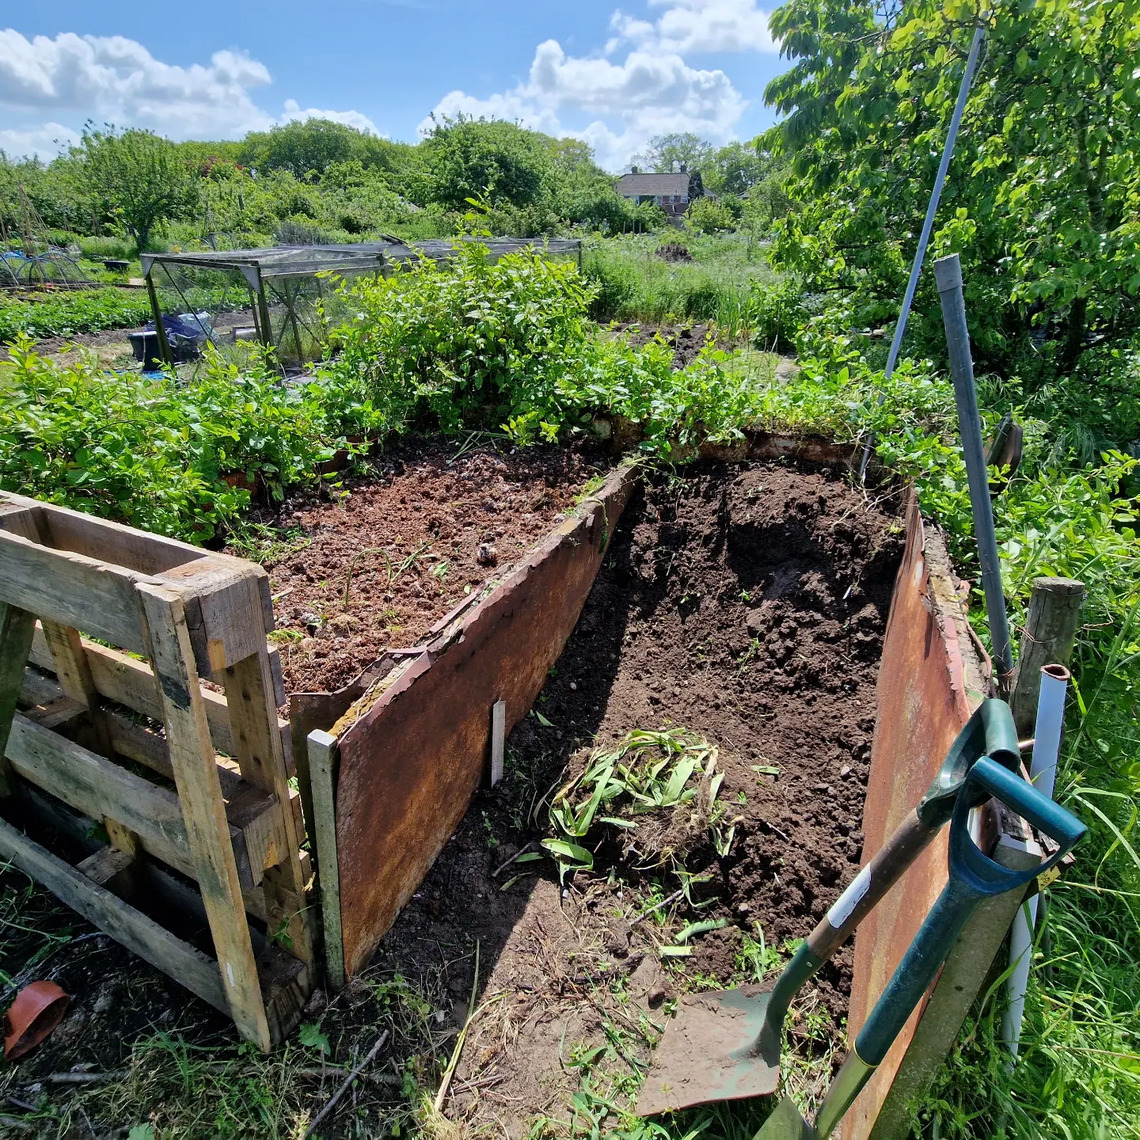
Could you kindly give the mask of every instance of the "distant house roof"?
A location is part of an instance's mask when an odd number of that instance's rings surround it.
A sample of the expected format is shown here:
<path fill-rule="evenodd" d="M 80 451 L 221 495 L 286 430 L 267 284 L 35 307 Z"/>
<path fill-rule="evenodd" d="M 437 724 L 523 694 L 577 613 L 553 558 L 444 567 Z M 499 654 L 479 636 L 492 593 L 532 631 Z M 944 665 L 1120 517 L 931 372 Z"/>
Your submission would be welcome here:
<path fill-rule="evenodd" d="M 626 173 L 616 183 L 617 194 L 628 197 L 643 196 L 687 195 L 690 191 L 690 172 L 680 173 Z"/>

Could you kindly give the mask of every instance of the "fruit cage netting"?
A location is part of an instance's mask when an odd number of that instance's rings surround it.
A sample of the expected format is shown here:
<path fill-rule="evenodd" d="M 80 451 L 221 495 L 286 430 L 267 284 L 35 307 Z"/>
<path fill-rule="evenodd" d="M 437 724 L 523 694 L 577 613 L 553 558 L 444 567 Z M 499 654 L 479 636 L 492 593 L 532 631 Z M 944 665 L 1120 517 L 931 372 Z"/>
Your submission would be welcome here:
<path fill-rule="evenodd" d="M 142 265 L 157 329 L 162 329 L 163 318 L 193 316 L 208 340 L 222 353 L 233 353 L 242 342 L 257 342 L 271 351 L 279 366 L 291 371 L 321 358 L 330 331 L 348 315 L 338 285 L 361 275 L 387 275 L 423 259 L 443 261 L 453 258 L 464 240 L 477 240 L 486 245 L 493 259 L 529 247 L 547 256 L 581 258 L 581 241 L 569 240 L 459 238 L 430 240 L 407 245 L 395 239 L 347 245 L 313 245 L 214 251 L 143 254 Z M 163 354 L 173 364 L 169 347 L 163 344 Z"/>

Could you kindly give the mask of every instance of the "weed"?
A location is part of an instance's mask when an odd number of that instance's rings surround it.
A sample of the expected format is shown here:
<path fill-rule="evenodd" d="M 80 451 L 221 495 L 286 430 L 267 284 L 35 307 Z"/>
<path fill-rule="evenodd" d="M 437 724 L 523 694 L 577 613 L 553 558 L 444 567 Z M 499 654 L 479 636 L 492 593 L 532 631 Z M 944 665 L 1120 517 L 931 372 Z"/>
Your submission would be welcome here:
<path fill-rule="evenodd" d="M 601 831 L 595 849 L 607 838 L 618 840 L 624 856 L 635 855 L 639 872 L 667 866 L 673 873 L 683 876 L 687 854 L 707 841 L 722 855 L 728 854 L 736 829 L 718 795 L 724 776 L 717 769 L 717 750 L 705 740 L 682 730 L 654 732 L 634 729 L 614 749 L 595 751 L 584 771 L 556 794 L 547 813 L 556 837 L 542 841 L 545 849 L 555 858 L 561 879 L 576 869 L 594 867 L 593 852 L 577 841 L 587 839 L 597 821 Z M 670 813 L 667 823 L 649 817 L 656 812 Z M 682 877 L 682 886 L 687 889 L 689 881 Z"/>

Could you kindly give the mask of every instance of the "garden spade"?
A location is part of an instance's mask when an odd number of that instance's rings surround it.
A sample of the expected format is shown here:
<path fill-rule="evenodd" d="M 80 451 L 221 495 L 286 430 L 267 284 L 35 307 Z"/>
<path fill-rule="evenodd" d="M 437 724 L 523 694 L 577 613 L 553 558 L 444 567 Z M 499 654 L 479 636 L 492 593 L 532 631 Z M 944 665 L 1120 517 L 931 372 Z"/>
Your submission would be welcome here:
<path fill-rule="evenodd" d="M 1081 821 L 1019 776 L 984 757 L 973 766 L 953 811 L 949 835 L 948 881 L 872 1011 L 819 1108 L 813 1123 L 807 1123 L 791 1100 L 785 1096 L 753 1140 L 827 1140 L 878 1066 L 940 969 L 973 912 L 982 900 L 1021 888 L 1056 865 L 1082 837 L 1086 829 Z M 988 858 L 973 842 L 968 827 L 969 806 L 976 793 L 996 798 L 1058 844 L 1058 850 L 1038 867 L 1023 871 L 1013 871 Z"/>
<path fill-rule="evenodd" d="M 956 738 L 939 772 L 914 812 L 901 824 L 870 863 L 862 869 L 789 962 L 769 993 L 754 985 L 722 991 L 687 995 L 679 1001 L 677 1015 L 654 1052 L 652 1068 L 639 1094 L 635 1112 L 642 1117 L 705 1103 L 774 1094 L 778 1087 L 782 1029 L 787 1010 L 799 990 L 837 950 L 950 818 L 973 764 L 986 755 L 1013 772 L 1019 765 L 1018 739 L 1012 715 L 1006 702 L 992 698 L 982 703 Z M 968 809 L 988 798 L 978 785 L 970 785 Z"/>

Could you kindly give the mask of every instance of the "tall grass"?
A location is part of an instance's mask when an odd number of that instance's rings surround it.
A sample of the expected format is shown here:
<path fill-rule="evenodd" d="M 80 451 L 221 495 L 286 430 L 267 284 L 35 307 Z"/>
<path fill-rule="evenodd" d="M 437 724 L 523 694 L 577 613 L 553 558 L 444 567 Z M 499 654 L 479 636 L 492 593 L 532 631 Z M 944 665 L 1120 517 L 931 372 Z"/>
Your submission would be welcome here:
<path fill-rule="evenodd" d="M 665 322 L 677 320 L 714 321 L 732 336 L 742 331 L 748 324 L 752 281 L 771 281 L 776 277 L 766 262 L 762 248 L 744 235 L 702 236 L 672 231 L 647 235 L 630 235 L 590 241 L 583 252 L 584 275 L 600 287 L 589 314 L 598 321 L 630 321 Z M 658 248 L 675 242 L 686 246 L 693 261 L 669 261 L 657 255 Z"/>

